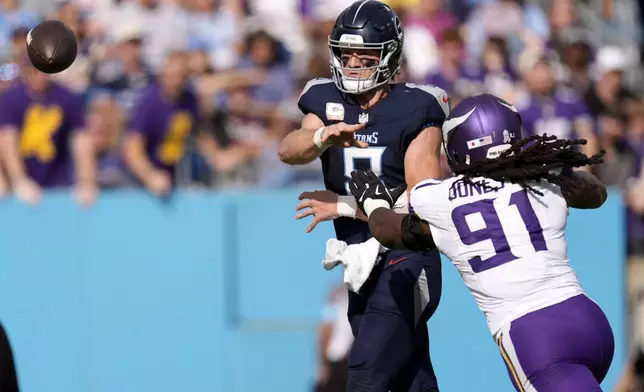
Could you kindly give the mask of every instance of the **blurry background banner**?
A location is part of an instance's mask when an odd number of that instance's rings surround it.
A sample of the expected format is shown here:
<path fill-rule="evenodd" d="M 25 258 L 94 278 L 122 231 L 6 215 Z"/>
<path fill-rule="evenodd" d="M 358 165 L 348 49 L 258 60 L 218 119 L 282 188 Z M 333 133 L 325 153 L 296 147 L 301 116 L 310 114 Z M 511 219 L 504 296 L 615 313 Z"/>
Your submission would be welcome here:
<path fill-rule="evenodd" d="M 291 213 L 296 191 L 284 191 L 254 196 L 239 194 L 181 194 L 164 203 L 142 193 L 121 192 L 105 195 L 92 212 L 79 211 L 68 194 L 48 194 L 40 207 L 32 208 L 11 201 L 1 206 L 3 223 L 0 227 L 0 313 L 14 348 L 22 390 L 27 392 L 146 391 L 269 391 L 299 392 L 311 389 L 318 361 L 317 332 L 321 309 L 341 276 L 321 268 L 325 240 L 333 234 L 328 224 L 305 236 L 306 223 L 282 219 Z M 442 303 L 430 322 L 431 350 L 441 388 L 446 391 L 512 391 L 512 387 L 484 319 L 453 266 L 445 264 Z M 618 194 L 612 193 L 601 210 L 571 212 L 568 235 L 570 257 L 585 289 L 601 305 L 610 320 L 616 337 L 616 359 L 604 385 L 610 390 L 621 371 L 626 349 L 623 283 L 622 217 Z"/>

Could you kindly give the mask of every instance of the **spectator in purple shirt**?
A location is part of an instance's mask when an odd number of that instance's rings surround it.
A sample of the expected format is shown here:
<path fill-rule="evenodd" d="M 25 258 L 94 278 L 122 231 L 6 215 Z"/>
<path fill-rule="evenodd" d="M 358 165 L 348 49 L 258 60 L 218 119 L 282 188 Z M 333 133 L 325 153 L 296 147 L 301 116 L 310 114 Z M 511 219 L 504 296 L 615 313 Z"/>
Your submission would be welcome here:
<path fill-rule="evenodd" d="M 200 111 L 198 99 L 187 83 L 188 73 L 188 56 L 182 52 L 173 52 L 168 56 L 157 84 L 153 85 L 143 92 L 135 106 L 124 140 L 123 151 L 125 163 L 128 169 L 143 186 L 157 196 L 167 196 L 176 183 L 175 168 L 186 154 L 187 142 L 200 120 Z M 219 171 L 229 171 L 246 159 L 239 151 L 232 149 L 224 149 L 208 134 L 198 134 L 197 146 L 200 153 L 212 169 Z"/>
<path fill-rule="evenodd" d="M 89 205 L 95 200 L 97 193 L 95 177 L 95 161 L 90 139 L 84 131 L 85 112 L 82 98 L 62 86 L 50 81 L 49 77 L 30 66 L 23 66 L 23 80 L 10 87 L 2 97 L 0 104 L 0 144 L 2 155 L 10 182 L 16 195 L 21 200 L 35 205 L 41 199 L 41 188 L 67 187 L 75 183 L 75 194 L 79 202 L 84 205 Z"/>

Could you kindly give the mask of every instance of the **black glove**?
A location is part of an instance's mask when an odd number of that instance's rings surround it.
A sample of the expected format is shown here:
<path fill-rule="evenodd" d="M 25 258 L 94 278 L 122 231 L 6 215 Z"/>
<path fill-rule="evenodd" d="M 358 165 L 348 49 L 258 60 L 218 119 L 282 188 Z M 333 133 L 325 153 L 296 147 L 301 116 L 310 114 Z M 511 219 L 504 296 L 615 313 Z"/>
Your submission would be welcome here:
<path fill-rule="evenodd" d="M 380 179 L 376 175 L 372 170 L 365 171 L 352 171 L 349 183 L 349 188 L 352 194 L 355 198 L 358 206 L 367 216 L 374 210 L 379 207 L 392 208 L 396 201 L 406 191 L 406 185 L 402 185 L 392 189 L 388 189 Z"/>

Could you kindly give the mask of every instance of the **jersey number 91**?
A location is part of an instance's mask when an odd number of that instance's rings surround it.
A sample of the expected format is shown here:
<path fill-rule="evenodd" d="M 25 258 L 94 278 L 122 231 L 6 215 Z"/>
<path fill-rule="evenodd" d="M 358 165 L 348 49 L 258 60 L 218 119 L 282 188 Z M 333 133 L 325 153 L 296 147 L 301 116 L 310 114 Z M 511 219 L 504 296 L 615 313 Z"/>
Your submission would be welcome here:
<path fill-rule="evenodd" d="M 531 204 L 526 189 L 512 193 L 508 206 L 494 206 L 494 199 L 486 199 L 459 206 L 452 211 L 452 220 L 463 244 L 470 246 L 485 241 L 491 241 L 496 254 L 484 260 L 479 255 L 472 258 L 468 261 L 474 273 L 478 273 L 518 259 L 511 249 L 502 227 L 497 208 L 505 209 L 515 205 L 529 235 L 531 244 L 536 252 L 548 250 L 541 225 Z M 483 229 L 472 230 L 466 221 L 466 217 L 475 214 L 480 214 L 484 223 Z"/>

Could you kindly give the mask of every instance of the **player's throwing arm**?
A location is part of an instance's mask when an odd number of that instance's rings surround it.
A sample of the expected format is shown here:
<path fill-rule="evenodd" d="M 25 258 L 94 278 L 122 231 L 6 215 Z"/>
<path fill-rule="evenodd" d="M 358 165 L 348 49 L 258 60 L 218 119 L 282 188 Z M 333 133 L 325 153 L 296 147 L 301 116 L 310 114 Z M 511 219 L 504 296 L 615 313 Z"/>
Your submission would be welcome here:
<path fill-rule="evenodd" d="M 321 155 L 328 147 L 334 146 L 347 148 L 352 147 L 364 148 L 368 147 L 368 143 L 356 140 L 354 136 L 354 133 L 364 128 L 366 124 L 346 124 L 342 122 L 325 127 L 321 119 L 314 114 L 310 113 L 303 118 L 301 128 L 292 132 L 285 137 L 280 144 L 278 153 L 281 161 L 290 165 L 300 165 L 310 163 Z"/>

